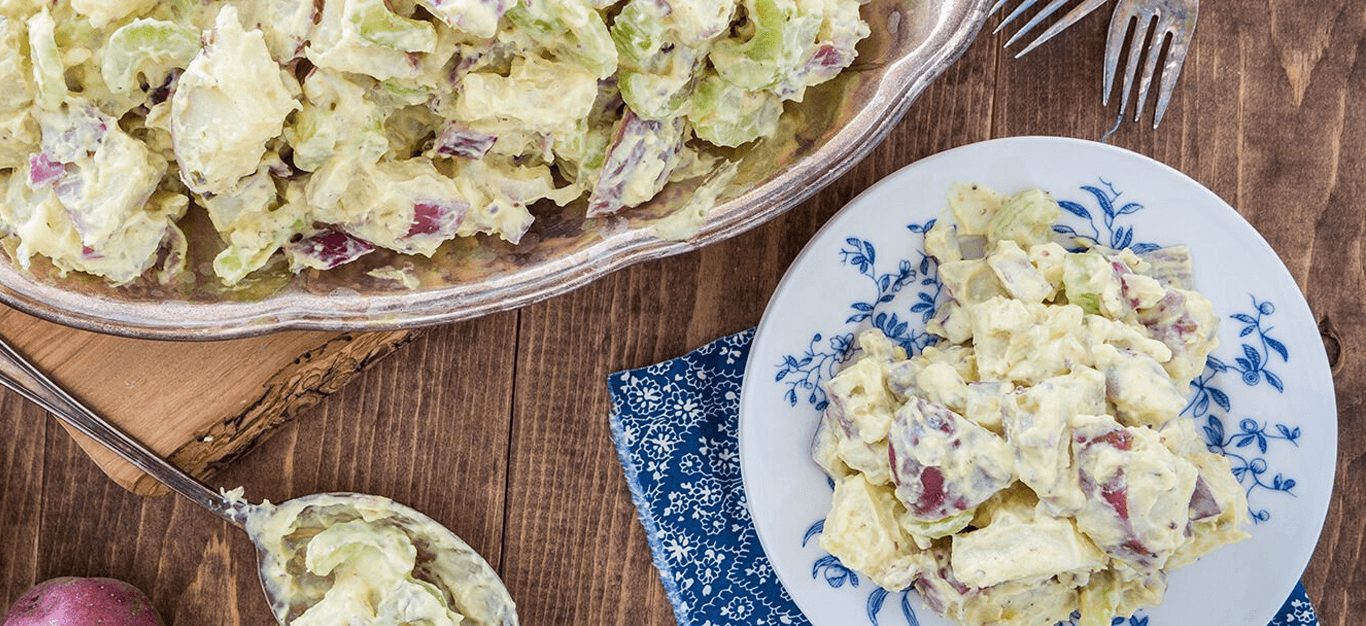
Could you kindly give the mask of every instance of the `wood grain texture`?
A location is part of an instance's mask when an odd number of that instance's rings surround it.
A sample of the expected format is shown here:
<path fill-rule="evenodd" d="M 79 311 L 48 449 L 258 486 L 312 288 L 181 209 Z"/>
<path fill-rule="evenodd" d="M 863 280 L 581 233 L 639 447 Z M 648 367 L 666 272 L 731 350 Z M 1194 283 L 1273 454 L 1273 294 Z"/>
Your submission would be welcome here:
<path fill-rule="evenodd" d="M 451 529 L 496 563 L 502 538 L 511 381 L 505 374 L 512 370 L 515 312 L 429 331 L 404 351 L 405 361 L 388 360 L 300 420 L 283 425 L 278 434 L 212 480 L 214 485 L 247 487 L 249 497 L 279 501 L 303 494 L 331 491 L 377 492 L 416 506 Z M 61 575 L 110 576 L 128 580 L 146 591 L 168 623 L 195 626 L 261 625 L 273 623 L 256 581 L 254 551 L 243 534 L 187 502 L 173 497 L 142 498 L 109 481 L 55 423 L 9 394 L 0 402 L 5 430 L 21 436 L 0 441 L 0 538 L 0 602 L 7 603 L 34 581 Z"/>
<path fill-rule="evenodd" d="M 59 326 L 10 309 L 0 310 L 0 333 L 88 405 L 102 413 L 136 438 L 200 478 L 238 457 L 274 427 L 338 389 L 355 374 L 411 339 L 408 331 L 352 335 L 321 332 L 289 332 L 248 339 L 209 343 L 151 342 L 101 335 Z M 133 492 L 146 495 L 163 493 L 163 487 L 87 438 L 71 430 L 71 435 L 110 477 Z"/>
<path fill-rule="evenodd" d="M 0 415 L 6 415 L 0 437 L 0 602 L 15 596 L 35 580 L 40 563 L 39 546 L 39 522 L 41 518 L 44 493 L 40 487 L 43 481 L 46 432 L 43 426 L 45 419 L 41 411 L 12 393 L 6 393 L 0 399 Z"/>
<path fill-rule="evenodd" d="M 348 489 L 391 495 L 445 522 L 499 566 L 529 626 L 594 624 L 660 625 L 673 621 L 608 437 L 606 373 L 670 358 L 718 336 L 754 325 L 789 262 L 828 217 L 871 182 L 927 154 L 990 137 L 1045 133 L 1096 139 L 1113 124 L 1114 111 L 1099 106 L 1105 16 L 1098 14 L 1019 62 L 996 53 L 1000 40 L 984 36 L 947 75 L 935 83 L 888 140 L 849 174 L 788 214 L 730 241 L 696 253 L 625 269 L 577 292 L 512 313 L 432 330 L 279 429 L 279 433 L 223 470 L 215 484 L 246 486 L 253 497 L 285 498 L 314 491 Z M 1366 191 L 1366 76 L 1361 61 L 1366 35 L 1366 13 L 1356 0 L 1250 0 L 1241 3 L 1207 2 L 1176 98 L 1159 132 L 1126 122 L 1114 141 L 1182 169 L 1229 201 L 1267 237 L 1307 294 L 1334 367 L 1341 418 L 1336 494 L 1318 550 L 1305 578 L 1324 624 L 1347 626 L 1366 614 L 1366 483 L 1366 374 L 1360 346 L 1366 345 L 1366 212 L 1358 206 Z M 63 574 L 116 575 L 147 589 L 170 623 L 194 626 L 269 623 L 254 580 L 253 554 L 234 530 L 171 498 L 139 499 L 109 483 L 52 422 L 6 394 L 0 400 L 0 563 L 0 602 L 7 602 L 35 580 Z"/>

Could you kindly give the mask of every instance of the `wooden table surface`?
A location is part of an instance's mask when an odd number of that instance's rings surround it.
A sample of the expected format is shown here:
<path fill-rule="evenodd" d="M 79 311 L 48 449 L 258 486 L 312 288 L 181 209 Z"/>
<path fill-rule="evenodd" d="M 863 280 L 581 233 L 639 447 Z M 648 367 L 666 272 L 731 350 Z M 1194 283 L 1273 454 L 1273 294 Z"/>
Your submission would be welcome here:
<path fill-rule="evenodd" d="M 1001 40 L 985 34 L 957 65 L 931 87 L 889 138 L 851 173 L 780 219 L 704 251 L 626 269 L 574 293 L 517 311 L 431 330 L 289 425 L 216 478 L 217 485 L 246 485 L 249 495 L 277 500 L 312 492 L 342 490 L 384 494 L 413 505 L 446 524 L 484 554 L 504 576 L 527 625 L 670 624 L 673 620 L 608 436 L 606 374 L 676 356 L 715 337 L 753 326 L 788 263 L 829 216 L 866 186 L 903 165 L 947 148 L 994 137 L 1035 134 L 1098 138 L 1113 120 L 1098 104 L 1105 17 L 1099 14 L 1020 62 L 998 52 Z M 1266 236 L 1307 294 L 1333 365 L 1341 416 L 1336 495 L 1315 557 L 1304 577 L 1324 624 L 1355 624 L 1366 612 L 1366 441 L 1366 370 L 1358 360 L 1366 340 L 1365 198 L 1366 194 L 1366 13 L 1359 0 L 1207 2 L 1172 110 L 1158 133 L 1128 123 L 1114 141 L 1185 171 L 1229 201 Z M 147 591 L 167 622 L 186 626 L 272 623 L 256 582 L 251 546 L 236 530 L 175 498 L 141 499 L 108 481 L 55 422 L 8 393 L 0 407 L 0 606 L 36 581 L 63 574 L 122 577 Z"/>

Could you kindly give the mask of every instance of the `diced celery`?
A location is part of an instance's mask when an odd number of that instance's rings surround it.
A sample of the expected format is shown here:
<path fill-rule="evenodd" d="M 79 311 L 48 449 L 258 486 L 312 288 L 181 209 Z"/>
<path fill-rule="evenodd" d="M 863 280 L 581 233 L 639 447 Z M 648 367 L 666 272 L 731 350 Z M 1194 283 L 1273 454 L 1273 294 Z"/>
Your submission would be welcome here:
<path fill-rule="evenodd" d="M 166 19 L 179 23 L 193 23 L 197 10 L 202 9 L 199 0 L 161 0 L 155 3 L 154 7 L 142 16 L 160 19 Z"/>
<path fill-rule="evenodd" d="M 1061 210 L 1057 202 L 1047 193 L 1038 189 L 1031 189 L 1008 197 L 1002 204 L 1000 209 L 989 219 L 987 234 L 990 243 L 1008 238 L 1025 247 L 1035 244 L 1045 243 L 1051 239 L 1051 228 L 1061 215 Z"/>
<path fill-rule="evenodd" d="M 42 108 L 57 109 L 68 94 L 64 76 L 65 69 L 62 62 L 61 55 L 55 40 L 55 23 L 46 9 L 27 19 L 30 50 L 30 60 L 33 66 L 34 79 L 37 86 L 37 104 Z"/>
<path fill-rule="evenodd" d="M 667 6 L 657 0 L 630 0 L 615 18 L 610 33 L 615 45 L 622 66 L 636 71 L 645 71 L 664 45 L 667 28 L 664 19 L 669 12 Z"/>
<path fill-rule="evenodd" d="M 612 126 L 608 124 L 591 124 L 589 120 L 583 120 L 573 129 L 564 133 L 556 133 L 553 148 L 560 170 L 568 179 L 585 188 L 591 188 L 597 174 L 601 170 L 606 158 L 608 147 L 612 139 Z"/>
<path fill-rule="evenodd" d="M 263 264 L 268 255 L 259 255 L 258 251 L 235 248 L 227 248 L 220 252 L 213 261 L 214 272 L 228 285 L 234 285 L 251 272 L 259 256 Z"/>
<path fill-rule="evenodd" d="M 507 17 L 516 27 L 525 31 L 538 43 L 557 56 L 566 57 L 587 69 L 600 79 L 609 77 L 616 72 L 618 61 L 617 47 L 602 17 L 594 8 L 580 0 L 532 0 L 507 12 Z"/>
<path fill-rule="evenodd" d="M 402 105 L 411 106 L 424 104 L 432 98 L 436 91 L 430 86 L 394 78 L 392 78 L 381 82 L 378 86 L 378 92 L 381 96 L 380 103 L 396 103 Z"/>
<path fill-rule="evenodd" d="M 652 70 L 648 72 L 622 71 L 618 76 L 618 84 L 622 98 L 633 111 L 643 118 L 661 120 L 677 116 L 688 102 L 697 83 L 696 76 L 699 65 L 704 62 L 702 54 L 692 48 L 676 45 L 667 52 L 658 53 Z"/>
<path fill-rule="evenodd" d="M 84 19 L 73 19 L 66 17 L 59 11 L 54 19 L 56 23 L 54 37 L 59 49 L 64 50 L 75 48 L 88 48 L 92 42 L 101 40 L 108 35 Z M 65 59 L 69 64 L 72 59 Z"/>
<path fill-rule="evenodd" d="M 928 522 L 915 519 L 909 515 L 902 515 L 898 518 L 898 522 L 902 529 L 914 539 L 918 546 L 924 549 L 928 548 L 932 540 L 952 535 L 964 529 L 972 522 L 976 509 L 969 509 L 951 515 L 942 519 Z"/>
<path fill-rule="evenodd" d="M 112 34 L 104 52 L 101 74 L 107 86 L 115 93 L 129 93 L 139 87 L 137 79 L 139 73 L 146 77 L 146 84 L 150 87 L 158 87 L 172 68 L 185 68 L 200 50 L 200 36 L 195 30 L 167 21 L 147 19 L 139 19 L 121 27 Z"/>
<path fill-rule="evenodd" d="M 385 21 L 382 15 L 375 18 L 373 23 L 366 25 L 365 15 L 388 10 L 372 4 L 380 0 L 324 0 L 317 23 L 308 34 L 303 53 L 316 67 L 368 75 L 378 80 L 384 80 L 396 77 L 410 79 L 418 76 L 421 65 L 420 60 L 413 58 L 409 52 L 388 44 L 410 44 L 417 48 L 433 41 L 419 41 L 403 42 L 402 29 L 387 33 L 380 23 Z M 369 37 L 358 32 L 364 26 L 369 31 Z"/>
<path fill-rule="evenodd" d="M 720 75 L 736 85 L 749 89 L 763 89 L 777 84 L 809 59 L 815 49 L 815 39 L 821 24 L 820 15 L 800 14 L 796 0 L 746 0 L 744 4 L 754 33 L 745 41 L 730 37 L 716 42 L 710 59 Z"/>
<path fill-rule="evenodd" d="M 286 131 L 294 150 L 294 164 L 303 171 L 314 172 L 332 154 L 338 140 L 328 112 L 310 104 L 302 107 L 295 115 L 293 125 Z"/>
<path fill-rule="evenodd" d="M 312 73 L 303 85 L 305 102 L 285 130 L 286 139 L 294 149 L 293 163 L 301 170 L 314 172 L 335 155 L 342 154 L 340 158 L 357 160 L 368 163 L 378 160 L 390 147 L 383 133 L 383 118 L 376 105 L 367 98 L 364 89 L 337 72 L 320 70 Z"/>
<path fill-rule="evenodd" d="M 256 210 L 252 227 L 236 229 L 225 234 L 228 246 L 217 255 L 213 262 L 214 273 L 227 285 L 236 285 L 248 275 L 265 266 L 268 262 L 293 235 L 302 232 L 307 226 L 307 222 L 299 217 L 298 207 L 285 205 L 272 210 L 262 207 Z"/>
<path fill-rule="evenodd" d="M 775 132 L 783 109 L 780 99 L 770 92 L 746 90 L 713 73 L 702 80 L 692 98 L 688 117 L 698 138 L 719 146 L 735 147 Z"/>
<path fill-rule="evenodd" d="M 436 31 L 430 23 L 401 16 L 392 12 L 382 0 L 352 0 L 347 3 L 347 20 L 356 28 L 356 32 L 364 39 L 375 44 L 408 52 L 430 52 L 436 47 Z"/>
<path fill-rule="evenodd" d="M 1064 291 L 1069 303 L 1077 305 L 1089 314 L 1102 314 L 1105 300 L 1104 293 L 1112 289 L 1117 292 L 1118 287 L 1115 283 L 1109 262 L 1100 254 L 1093 252 L 1078 254 L 1070 254 L 1065 257 L 1063 265 L 1063 277 Z"/>

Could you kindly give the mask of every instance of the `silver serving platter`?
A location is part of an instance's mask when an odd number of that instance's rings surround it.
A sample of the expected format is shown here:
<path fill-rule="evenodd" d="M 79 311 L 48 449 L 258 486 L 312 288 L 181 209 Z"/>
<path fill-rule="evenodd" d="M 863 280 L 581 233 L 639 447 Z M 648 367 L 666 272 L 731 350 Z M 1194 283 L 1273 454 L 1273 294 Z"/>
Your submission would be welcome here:
<path fill-rule="evenodd" d="M 687 187 L 672 187 L 648 204 L 609 218 L 586 219 L 583 206 L 536 211 L 537 222 L 517 246 L 486 238 L 451 241 L 430 259 L 373 253 L 335 270 L 292 276 L 282 269 L 266 272 L 231 291 L 220 286 L 208 267 L 218 243 L 204 216 L 187 216 L 191 245 L 190 271 L 169 286 L 150 280 L 120 287 L 75 272 L 63 277 L 38 258 L 28 270 L 16 266 L 7 255 L 0 255 L 0 301 L 53 322 L 93 331 L 150 339 L 205 340 L 241 337 L 288 329 L 365 331 L 413 327 L 470 318 L 522 306 L 568 291 L 630 264 L 681 253 L 731 237 L 777 216 L 831 182 L 859 161 L 892 129 L 922 90 L 965 51 L 986 19 L 989 0 L 873 0 L 862 9 L 873 34 L 860 44 L 856 64 L 833 80 L 809 91 L 803 103 L 789 103 L 778 135 L 745 149 L 739 170 L 696 234 L 685 241 L 661 239 L 653 226 L 688 197 Z M 373 277 L 367 272 L 384 267 L 409 268 L 420 284 L 412 290 L 393 280 Z"/>

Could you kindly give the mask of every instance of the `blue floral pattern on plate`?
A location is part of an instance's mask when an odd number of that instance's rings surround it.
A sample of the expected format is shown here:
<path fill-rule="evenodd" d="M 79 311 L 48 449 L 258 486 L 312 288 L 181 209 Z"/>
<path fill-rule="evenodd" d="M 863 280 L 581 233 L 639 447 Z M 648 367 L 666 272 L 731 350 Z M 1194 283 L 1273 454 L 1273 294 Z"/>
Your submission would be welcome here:
<path fill-rule="evenodd" d="M 873 286 L 872 298 L 849 303 L 850 313 L 842 330 L 867 322 L 903 347 L 911 355 L 936 341 L 934 337 L 924 331 L 924 326 L 936 313 L 943 286 L 937 277 L 937 262 L 922 251 L 915 265 L 909 259 L 899 259 L 894 272 L 883 273 L 878 270 L 878 253 L 873 243 L 867 239 L 848 237 L 839 252 L 840 262 L 854 269 Z M 786 401 L 794 407 L 802 400 L 823 411 L 829 401 L 821 383 L 833 376 L 839 364 L 848 357 L 853 348 L 854 334 L 846 331 L 827 336 L 815 333 L 804 350 L 786 355 L 777 367 L 775 381 L 784 384 Z M 916 285 L 918 289 L 912 302 L 905 312 L 906 318 L 880 308 L 896 299 L 906 285 Z M 907 230 L 923 236 L 934 225 L 935 219 L 927 222 L 907 225 Z M 919 317 L 920 323 L 912 329 L 910 320 Z"/>
<path fill-rule="evenodd" d="M 1229 395 L 1214 385 L 1227 373 L 1237 374 L 1236 379 L 1248 386 L 1256 386 L 1264 382 L 1278 393 L 1286 391 L 1283 382 L 1269 367 L 1276 358 L 1282 363 L 1289 363 L 1291 353 L 1284 344 L 1270 335 L 1272 328 L 1264 325 L 1265 320 L 1276 312 L 1274 305 L 1251 296 L 1251 312 L 1235 313 L 1229 317 L 1243 325 L 1239 333 L 1241 354 L 1233 359 L 1233 366 L 1213 356 L 1208 359 L 1206 371 L 1191 383 L 1194 392 L 1182 413 L 1196 419 L 1204 431 L 1207 447 L 1228 457 L 1234 474 L 1246 490 L 1251 518 L 1258 524 L 1271 520 L 1270 512 L 1255 505 L 1257 492 L 1268 491 L 1294 495 L 1295 479 L 1278 472 L 1266 479 L 1271 467 L 1264 456 L 1273 442 L 1285 442 L 1298 447 L 1302 432 L 1300 427 L 1276 422 L 1273 430 L 1268 422 L 1246 416 L 1238 422 L 1238 432 L 1227 432 L 1224 419 L 1233 411 Z M 1222 409 L 1224 416 L 1217 414 Z"/>
<path fill-rule="evenodd" d="M 936 220 L 906 225 L 910 232 L 923 236 L 918 264 L 904 258 L 891 263 L 897 270 L 881 273 L 876 246 L 867 239 L 849 236 L 839 253 L 841 262 L 874 284 L 873 297 L 850 303 L 851 315 L 830 339 L 817 332 L 803 352 L 786 355 L 776 367 L 775 380 L 786 385 L 785 400 L 794 407 L 803 399 L 819 411 L 829 403 L 821 383 L 831 378 L 853 349 L 855 331 L 872 326 L 880 329 L 913 355 L 936 340 L 922 328 L 938 309 L 943 286 L 936 276 L 934 260 L 923 252 L 923 237 Z M 1257 524 L 1271 520 L 1270 512 L 1253 504 L 1258 491 L 1294 495 L 1295 479 L 1278 472 L 1266 477 L 1271 470 L 1264 455 L 1273 441 L 1298 446 L 1301 428 L 1247 417 L 1239 421 L 1237 432 L 1227 432 L 1224 419 L 1233 409 L 1229 395 L 1216 386 L 1229 372 L 1250 387 L 1264 382 L 1280 394 L 1285 391 L 1283 380 L 1269 368 L 1276 362 L 1289 363 L 1290 351 L 1282 342 L 1272 336 L 1266 319 L 1275 314 L 1275 305 L 1251 296 L 1251 309 L 1228 317 L 1242 325 L 1239 336 L 1244 341 L 1230 364 L 1212 355 L 1205 372 L 1191 383 L 1193 394 L 1181 415 L 1190 416 L 1202 426 L 1208 448 L 1229 458 L 1235 476 L 1247 491 L 1250 515 Z M 1159 249 L 1161 245 L 1138 240 L 1126 217 L 1141 212 L 1146 206 L 1128 198 L 1111 182 L 1100 177 L 1097 184 L 1080 186 L 1092 206 L 1072 199 L 1059 199 L 1066 221 L 1055 225 L 1053 231 L 1078 243 L 1073 251 L 1096 245 L 1142 253 Z M 858 574 L 842 565 L 837 558 L 822 552 L 814 558 L 811 575 L 835 588 L 857 589 L 860 585 Z M 888 591 L 874 587 L 866 601 L 868 623 L 877 626 Z M 909 602 L 910 591 L 900 591 L 900 603 L 906 624 L 913 626 L 919 623 Z M 1113 618 L 1112 626 L 1150 626 L 1141 611 L 1133 616 Z M 812 538 L 823 529 L 824 519 L 812 524 L 801 539 L 802 548 L 816 545 Z M 920 288 L 908 306 L 898 295 L 911 283 Z M 918 317 L 921 324 L 913 329 L 907 320 Z"/>
<path fill-rule="evenodd" d="M 1060 223 L 1054 226 L 1054 232 L 1072 238 L 1078 243 L 1071 251 L 1080 251 L 1087 247 L 1099 245 L 1118 250 L 1128 248 L 1139 254 L 1161 248 L 1155 243 L 1135 242 L 1133 226 L 1123 224 L 1121 218 L 1141 211 L 1145 206 L 1137 202 L 1126 201 L 1121 203 L 1123 193 L 1119 191 L 1107 180 L 1099 178 L 1099 185 L 1083 185 L 1080 190 L 1089 193 L 1096 202 L 1096 206 L 1090 209 L 1078 202 L 1070 200 L 1059 200 L 1059 207 L 1079 219 L 1068 223 Z M 1094 213 L 1101 215 L 1101 226 L 1096 225 Z"/>

